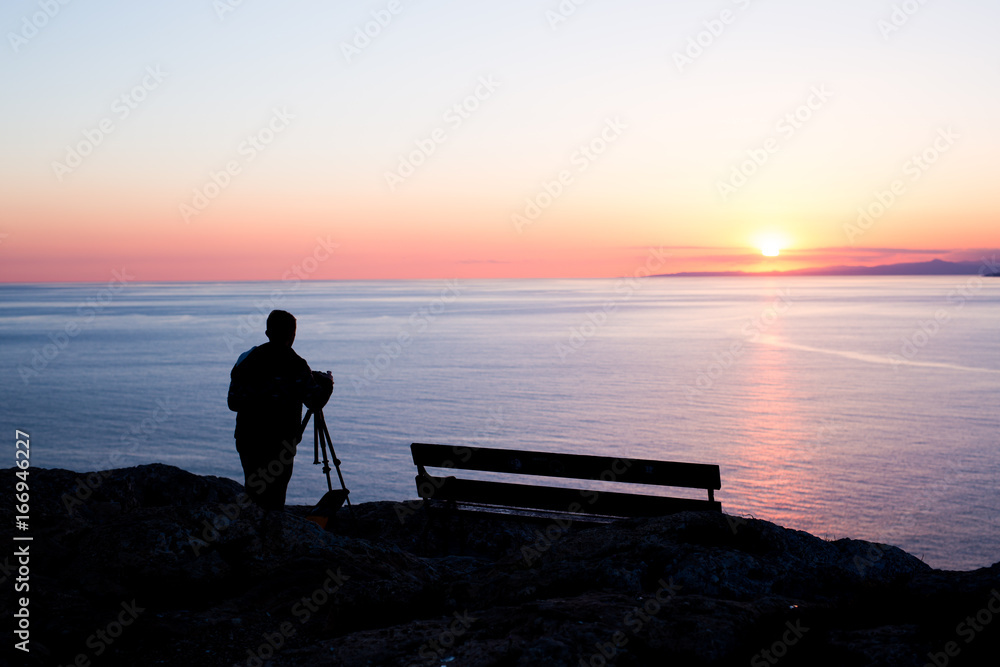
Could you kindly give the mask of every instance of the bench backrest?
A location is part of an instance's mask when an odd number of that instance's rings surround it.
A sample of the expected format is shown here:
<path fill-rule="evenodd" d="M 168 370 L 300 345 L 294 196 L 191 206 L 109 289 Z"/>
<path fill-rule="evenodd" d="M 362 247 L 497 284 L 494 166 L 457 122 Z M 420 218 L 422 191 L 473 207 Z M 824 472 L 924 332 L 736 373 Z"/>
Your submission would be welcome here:
<path fill-rule="evenodd" d="M 686 510 L 705 511 L 721 511 L 721 504 L 714 500 L 714 491 L 721 488 L 719 465 L 713 465 L 601 456 L 413 443 L 410 450 L 418 471 L 416 480 L 419 494 L 424 499 L 452 500 L 490 505 L 615 516 L 653 516 Z M 426 472 L 427 467 L 577 479 L 636 483 L 708 490 L 708 500 L 683 499 L 615 492 L 572 489 L 464 479 L 435 477 Z"/>

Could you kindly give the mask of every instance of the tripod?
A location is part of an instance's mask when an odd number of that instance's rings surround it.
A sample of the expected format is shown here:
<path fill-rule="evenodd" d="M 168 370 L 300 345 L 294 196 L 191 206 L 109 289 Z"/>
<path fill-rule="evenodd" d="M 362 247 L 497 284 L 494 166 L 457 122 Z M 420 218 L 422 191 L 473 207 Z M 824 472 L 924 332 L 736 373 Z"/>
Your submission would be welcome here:
<path fill-rule="evenodd" d="M 311 511 L 308 518 L 326 528 L 330 519 L 334 516 L 345 501 L 349 509 L 352 518 L 356 523 L 356 519 L 349 497 L 349 491 L 346 486 L 340 466 L 341 462 L 336 456 L 322 409 L 314 410 L 309 409 L 303 421 L 302 428 L 303 434 L 310 417 L 313 416 L 314 430 L 314 464 L 318 465 L 320 461 L 320 452 L 322 452 L 323 471 L 326 477 L 328 485 L 328 491 Z M 339 491 L 333 489 L 330 473 L 331 469 L 327 448 L 339 478 L 342 487 Z"/>

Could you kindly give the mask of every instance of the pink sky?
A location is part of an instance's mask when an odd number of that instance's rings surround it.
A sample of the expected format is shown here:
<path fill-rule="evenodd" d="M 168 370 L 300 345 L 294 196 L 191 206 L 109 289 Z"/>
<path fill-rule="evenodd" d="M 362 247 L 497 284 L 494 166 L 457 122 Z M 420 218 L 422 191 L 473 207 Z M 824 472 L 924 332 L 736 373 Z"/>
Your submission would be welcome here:
<path fill-rule="evenodd" d="M 335 3 L 303 9 L 249 2 L 222 17 L 194 0 L 169 5 L 72 6 L 4 56 L 3 89 L 17 91 L 0 108 L 7 134 L 0 160 L 0 282 L 101 281 L 124 266 L 141 281 L 274 280 L 313 256 L 320 238 L 337 249 L 308 273 L 312 279 L 363 279 L 622 276 L 641 266 L 651 247 L 673 249 L 663 272 L 785 269 L 971 257 L 997 245 L 996 155 L 1000 154 L 1000 92 L 982 82 L 995 80 L 997 8 L 926 3 L 899 31 L 880 31 L 887 10 L 866 0 L 823 3 L 731 1 L 735 21 L 695 59 L 681 66 L 674 54 L 704 31 L 704 2 L 644 3 L 641 13 L 612 3 L 590 3 L 556 26 L 546 20 L 546 5 L 520 0 L 493 6 L 456 5 L 449 13 L 415 2 L 361 51 L 341 48 L 371 18 L 364 3 Z M 0 25 L 21 26 L 26 5 L 11 2 L 0 9 Z M 759 251 L 768 244 L 781 247 L 781 256 L 765 260 Z"/>

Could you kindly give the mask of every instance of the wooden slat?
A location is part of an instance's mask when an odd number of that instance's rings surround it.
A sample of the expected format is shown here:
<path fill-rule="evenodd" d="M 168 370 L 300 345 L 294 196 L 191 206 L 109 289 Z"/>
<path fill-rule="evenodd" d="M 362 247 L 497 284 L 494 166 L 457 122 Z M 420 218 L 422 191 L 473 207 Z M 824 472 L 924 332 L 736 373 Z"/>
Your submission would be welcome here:
<path fill-rule="evenodd" d="M 613 492 L 571 489 L 487 481 L 417 475 L 416 480 L 418 492 L 424 500 L 467 502 L 477 504 L 620 517 L 644 517 L 659 516 L 684 511 L 721 511 L 721 503 L 702 500 L 670 498 Z"/>
<path fill-rule="evenodd" d="M 721 489 L 719 465 L 673 462 L 600 456 L 452 446 L 422 443 L 411 443 L 411 451 L 414 463 L 421 466 L 592 480 L 603 479 L 610 481 L 705 489 Z"/>

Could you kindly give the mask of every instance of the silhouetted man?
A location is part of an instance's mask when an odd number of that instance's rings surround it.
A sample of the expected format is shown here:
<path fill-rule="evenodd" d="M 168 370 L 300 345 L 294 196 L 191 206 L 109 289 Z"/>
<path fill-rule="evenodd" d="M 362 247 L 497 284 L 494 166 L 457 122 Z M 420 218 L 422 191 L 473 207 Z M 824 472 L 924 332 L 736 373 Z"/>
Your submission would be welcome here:
<path fill-rule="evenodd" d="M 268 316 L 266 334 L 269 341 L 242 354 L 232 370 L 228 399 L 229 408 L 237 412 L 235 438 L 244 473 L 247 492 L 253 501 L 265 510 L 283 510 L 287 487 L 291 476 L 296 447 L 301 438 L 302 403 L 313 409 L 322 408 L 332 391 L 333 382 L 331 374 L 312 373 L 306 361 L 292 350 L 296 329 L 296 320 L 289 312 L 274 309 Z"/>

